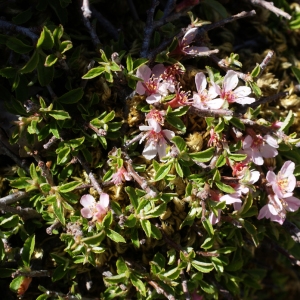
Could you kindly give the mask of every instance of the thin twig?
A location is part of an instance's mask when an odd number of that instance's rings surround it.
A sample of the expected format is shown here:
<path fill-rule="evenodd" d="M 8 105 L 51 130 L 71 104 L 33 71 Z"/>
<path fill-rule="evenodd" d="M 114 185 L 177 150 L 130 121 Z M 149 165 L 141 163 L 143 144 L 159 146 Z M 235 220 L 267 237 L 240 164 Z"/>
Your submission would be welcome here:
<path fill-rule="evenodd" d="M 175 7 L 176 3 L 176 0 L 168 0 L 166 4 L 164 9 L 163 16 L 161 19 L 164 20 L 168 17 Z"/>
<path fill-rule="evenodd" d="M 135 21 L 139 20 L 139 17 L 134 4 L 132 0 L 127 0 L 128 5 L 132 14 L 133 18 Z"/>
<path fill-rule="evenodd" d="M 17 270 L 16 272 L 12 273 L 11 277 L 14 278 L 19 276 L 34 277 L 49 277 L 51 276 L 49 271 L 47 270 L 43 270 L 29 271 L 25 271 Z"/>
<path fill-rule="evenodd" d="M 47 150 L 48 149 L 51 147 L 61 139 L 54 137 L 56 136 L 52 136 L 47 143 L 43 145 L 43 148 Z"/>
<path fill-rule="evenodd" d="M 98 21 L 99 23 L 108 34 L 116 41 L 118 41 L 119 37 L 119 34 L 116 28 L 111 24 L 109 20 L 108 20 L 98 11 L 95 8 L 91 7 L 91 10 L 93 14 Z"/>
<path fill-rule="evenodd" d="M 26 220 L 34 218 L 41 218 L 41 215 L 35 210 L 31 208 L 27 208 L 15 207 L 8 206 L 4 204 L 0 204 L 0 210 L 21 216 L 24 220 Z"/>
<path fill-rule="evenodd" d="M 146 281 L 156 290 L 157 294 L 160 294 L 164 295 L 167 299 L 171 300 L 175 300 L 175 297 L 174 296 L 169 294 L 155 282 L 152 280 L 151 280 Z"/>
<path fill-rule="evenodd" d="M 283 224 L 283 227 L 287 229 L 291 235 L 292 238 L 295 242 L 300 243 L 300 229 L 294 224 L 286 219 Z"/>
<path fill-rule="evenodd" d="M 156 7 L 159 3 L 157 0 L 152 0 L 151 6 L 149 10 L 147 12 L 147 18 L 146 25 L 144 31 L 144 38 L 141 52 L 140 57 L 145 58 L 148 56 L 149 47 L 152 34 L 154 29 L 153 22 L 154 15 Z"/>
<path fill-rule="evenodd" d="M 62 226 L 60 225 L 62 225 L 60 221 L 56 220 L 52 225 L 46 228 L 46 232 L 48 235 L 52 235 L 53 234 L 53 230 L 57 229 L 58 228 Z"/>
<path fill-rule="evenodd" d="M 83 16 L 86 18 L 90 18 L 92 13 L 89 7 L 89 0 L 83 0 L 82 6 L 81 9 L 83 13 Z"/>
<path fill-rule="evenodd" d="M 77 157 L 78 162 L 82 165 L 83 169 L 85 170 L 88 175 L 93 186 L 97 191 L 100 196 L 103 192 L 102 187 L 101 189 L 100 185 L 94 176 L 94 175 L 91 170 L 87 163 L 84 159 L 79 153 Z"/>
<path fill-rule="evenodd" d="M 233 116 L 234 114 L 234 112 L 230 110 L 226 109 L 201 109 L 191 106 L 189 110 L 188 109 L 188 113 L 192 113 L 197 115 L 201 117 L 214 117 L 229 116 Z"/>
<path fill-rule="evenodd" d="M 253 10 L 248 12 L 244 11 L 237 14 L 221 20 L 212 24 L 206 25 L 203 26 L 198 29 L 198 33 L 197 34 L 198 36 L 203 34 L 213 29 L 224 26 L 226 24 L 237 20 L 242 18 L 251 17 L 255 15 L 257 15 L 256 14 L 255 10 Z"/>
<path fill-rule="evenodd" d="M 191 298 L 188 288 L 187 284 L 188 284 L 185 274 L 184 270 L 181 270 L 180 275 L 181 279 L 181 283 L 185 299 L 186 300 L 191 300 Z M 180 261 L 179 262 L 180 264 Z"/>
<path fill-rule="evenodd" d="M 6 196 L 2 198 L 0 198 L 0 204 L 7 205 L 9 205 L 17 202 L 22 199 L 26 198 L 29 194 L 26 192 L 20 191 Z"/>
<path fill-rule="evenodd" d="M 55 186 L 53 178 L 51 172 L 48 168 L 44 161 L 42 161 L 40 157 L 37 153 L 37 151 L 33 151 L 35 152 L 31 152 L 27 154 L 31 155 L 35 159 L 38 164 L 38 165 L 42 171 L 42 176 L 45 177 L 45 178 L 47 182 L 50 186 Z"/>
<path fill-rule="evenodd" d="M 28 28 L 20 26 L 18 26 L 9 22 L 2 20 L 0 20 L 0 28 L 7 30 L 16 31 L 14 32 L 20 33 L 28 37 L 35 43 L 36 43 L 39 37 L 35 34 Z"/>
<path fill-rule="evenodd" d="M 265 69 L 272 58 L 274 54 L 274 51 L 269 50 L 267 54 L 263 60 L 260 64 L 260 72 L 256 78 L 255 77 L 256 81 L 262 74 Z"/>
<path fill-rule="evenodd" d="M 10 150 L 4 143 L 4 135 L 2 132 L 1 127 L 0 129 L 0 147 L 4 154 L 5 155 L 11 158 L 20 168 L 24 169 L 24 171 L 28 174 L 30 173 L 28 168 L 25 163 L 25 160 L 22 160 L 13 153 Z"/>
<path fill-rule="evenodd" d="M 269 2 L 262 0 L 249 0 L 250 3 L 255 6 L 259 6 L 264 8 L 272 12 L 278 16 L 281 16 L 289 20 L 293 17 L 292 16 L 280 9 L 274 6 L 273 2 Z"/>

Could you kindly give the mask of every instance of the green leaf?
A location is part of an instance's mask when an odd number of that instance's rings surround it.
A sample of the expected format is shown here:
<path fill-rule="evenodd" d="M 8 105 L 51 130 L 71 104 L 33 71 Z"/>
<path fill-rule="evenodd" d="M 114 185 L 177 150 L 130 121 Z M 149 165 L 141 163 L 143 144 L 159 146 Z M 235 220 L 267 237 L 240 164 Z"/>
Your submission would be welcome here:
<path fill-rule="evenodd" d="M 234 153 L 230 153 L 229 155 L 228 153 L 228 157 L 230 160 L 237 161 L 242 161 L 246 159 L 247 157 L 247 155 L 245 154 Z"/>
<path fill-rule="evenodd" d="M 179 163 L 177 159 L 175 161 L 175 168 L 178 175 L 182 178 L 183 178 L 183 171 L 180 164 Z"/>
<path fill-rule="evenodd" d="M 33 71 L 37 66 L 39 62 L 39 55 L 37 51 L 35 51 L 25 66 L 19 70 L 19 73 L 23 74 L 25 73 L 29 73 Z"/>
<path fill-rule="evenodd" d="M 165 118 L 168 123 L 178 130 L 182 131 L 183 132 L 187 131 L 186 130 L 186 128 L 183 122 L 179 117 L 170 115 L 166 115 L 166 117 Z"/>
<path fill-rule="evenodd" d="M 61 279 L 68 273 L 69 269 L 70 268 L 67 268 L 63 265 L 61 265 L 57 267 L 54 271 L 52 275 L 52 278 L 53 282 L 57 281 Z"/>
<path fill-rule="evenodd" d="M 115 112 L 114 111 L 110 111 L 102 120 L 102 122 L 107 123 L 114 119 L 115 115 Z"/>
<path fill-rule="evenodd" d="M 2 77 L 9 78 L 14 78 L 16 75 L 17 71 L 18 70 L 12 67 L 7 67 L 5 68 L 4 68 L 0 70 L 0 74 Z"/>
<path fill-rule="evenodd" d="M 26 177 L 21 177 L 17 179 L 12 181 L 11 183 L 10 181 L 10 186 L 18 189 L 24 189 L 29 186 L 31 185 L 30 180 L 30 178 Z"/>
<path fill-rule="evenodd" d="M 163 203 L 150 210 L 145 213 L 145 216 L 148 218 L 153 218 L 158 217 L 163 213 L 165 212 L 167 207 L 167 203 Z"/>
<path fill-rule="evenodd" d="M 137 196 L 134 188 L 129 186 L 128 185 L 125 189 L 125 190 L 129 197 L 131 203 L 135 210 L 136 208 L 137 210 L 138 204 L 138 196 Z"/>
<path fill-rule="evenodd" d="M 198 281 L 201 288 L 204 292 L 208 294 L 212 294 L 215 293 L 215 289 L 213 285 L 211 285 L 206 282 L 202 280 L 200 280 Z"/>
<path fill-rule="evenodd" d="M 257 77 L 260 73 L 261 69 L 259 64 L 257 62 L 256 65 L 254 69 L 252 70 L 251 75 L 253 78 Z"/>
<path fill-rule="evenodd" d="M 81 182 L 80 182 L 72 181 L 74 182 L 70 182 L 62 185 L 58 187 L 58 191 L 62 193 L 65 193 L 73 191 L 75 188 L 81 185 Z"/>
<path fill-rule="evenodd" d="M 171 141 L 174 143 L 180 152 L 184 150 L 186 146 L 186 144 L 183 138 L 179 137 L 180 136 L 176 136 L 174 137 L 173 137 Z"/>
<path fill-rule="evenodd" d="M 203 273 L 207 273 L 211 272 L 214 268 L 213 264 L 211 263 L 202 262 L 195 260 L 193 260 L 192 263 L 191 263 L 194 268 L 199 271 Z"/>
<path fill-rule="evenodd" d="M 138 58 L 140 59 L 136 59 L 133 63 L 133 71 L 134 71 L 139 67 L 147 63 L 149 61 L 145 58 Z"/>
<path fill-rule="evenodd" d="M 33 236 L 28 237 L 24 243 L 23 251 L 22 252 L 21 256 L 24 266 L 30 266 L 30 260 L 32 255 L 34 251 L 35 243 L 35 235 L 31 235 Z"/>
<path fill-rule="evenodd" d="M 61 42 L 61 44 L 59 46 L 59 52 L 62 54 L 71 49 L 73 46 L 72 42 L 68 40 Z"/>
<path fill-rule="evenodd" d="M 147 237 L 150 237 L 151 235 L 151 224 L 149 220 L 141 219 L 140 222 L 143 229 Z"/>
<path fill-rule="evenodd" d="M 57 48 L 59 48 L 60 42 L 60 40 L 63 35 L 64 29 L 62 25 L 60 24 L 59 26 L 55 28 L 53 32 L 53 36 L 56 47 Z"/>
<path fill-rule="evenodd" d="M 0 240 L 0 260 L 2 261 L 4 260 L 6 255 L 3 241 L 2 240 L 1 238 Z M 0 269 L 0 274 L 2 270 L 3 269 Z M 1 274 L 0 277 L 1 279 Z"/>
<path fill-rule="evenodd" d="M 68 159 L 68 157 L 71 151 L 69 147 L 62 147 L 64 148 L 60 148 L 55 152 L 58 154 L 57 157 L 57 164 L 59 165 L 65 163 Z"/>
<path fill-rule="evenodd" d="M 286 116 L 284 121 L 279 130 L 279 131 L 288 132 L 286 131 L 290 128 L 289 127 L 293 125 L 294 119 L 294 114 L 292 110 L 290 110 L 287 116 Z"/>
<path fill-rule="evenodd" d="M 228 185 L 223 183 L 224 182 L 218 181 L 215 182 L 215 183 L 220 190 L 228 194 L 230 194 L 235 193 L 235 189 Z"/>
<path fill-rule="evenodd" d="M 41 86 L 46 86 L 52 82 L 54 75 L 54 68 L 53 66 L 47 67 L 43 64 L 41 57 L 37 66 L 38 78 L 38 79 Z"/>
<path fill-rule="evenodd" d="M 293 66 L 292 65 L 291 69 L 296 78 L 298 82 L 299 84 L 300 82 L 300 69 Z"/>
<path fill-rule="evenodd" d="M 91 79 L 96 77 L 100 75 L 105 71 L 105 67 L 101 66 L 100 66 L 93 68 L 87 72 L 83 77 L 82 75 L 82 79 Z"/>
<path fill-rule="evenodd" d="M 66 144 L 70 146 L 70 147 L 74 149 L 78 147 L 83 144 L 83 143 L 85 139 L 84 135 L 83 137 L 78 138 L 67 141 Z"/>
<path fill-rule="evenodd" d="M 128 72 L 129 72 L 133 70 L 133 62 L 132 58 L 130 54 L 129 53 L 126 59 L 126 67 Z"/>
<path fill-rule="evenodd" d="M 42 48 L 46 50 L 52 49 L 52 48 L 54 45 L 54 39 L 52 34 L 50 30 L 45 26 L 44 26 L 40 36 L 37 43 L 36 48 Z"/>
<path fill-rule="evenodd" d="M 151 223 L 150 222 L 151 228 L 151 236 L 156 239 L 159 240 L 163 237 L 162 236 L 161 232 L 156 226 Z"/>
<path fill-rule="evenodd" d="M 139 278 L 138 280 L 137 276 L 133 273 L 130 274 L 130 279 L 132 283 L 141 294 L 141 295 L 145 297 L 146 295 L 146 289 L 144 284 Z"/>
<path fill-rule="evenodd" d="M 21 40 L 14 37 L 9 37 L 6 43 L 6 46 L 17 53 L 24 54 L 29 52 L 33 50 L 33 47 L 22 42 Z"/>
<path fill-rule="evenodd" d="M 11 281 L 11 282 L 9 286 L 9 287 L 13 292 L 17 293 L 21 285 L 26 277 L 24 276 L 19 276 L 15 278 Z"/>
<path fill-rule="evenodd" d="M 58 58 L 56 54 L 51 54 L 47 56 L 45 62 L 44 66 L 47 67 L 49 67 L 53 65 L 57 62 Z"/>
<path fill-rule="evenodd" d="M 111 225 L 113 221 L 113 217 L 111 211 L 109 211 L 105 216 L 103 220 L 102 219 L 102 223 L 103 227 L 107 228 Z"/>
<path fill-rule="evenodd" d="M 54 213 L 59 221 L 63 224 L 61 225 L 65 225 L 64 209 L 61 201 L 59 200 L 55 200 L 57 201 L 54 201 L 53 205 L 53 209 Z"/>
<path fill-rule="evenodd" d="M 68 104 L 72 104 L 76 103 L 80 100 L 81 100 L 84 94 L 83 88 L 81 87 L 70 91 L 59 97 L 57 100 L 58 103 Z"/>
<path fill-rule="evenodd" d="M 241 130 L 245 130 L 245 125 L 241 122 L 239 118 L 233 117 L 228 121 L 233 125 L 233 126 Z"/>
<path fill-rule="evenodd" d="M 214 234 L 214 230 L 212 226 L 212 225 L 208 219 L 204 219 L 202 222 L 203 226 L 211 238 Z"/>
<path fill-rule="evenodd" d="M 23 11 L 14 17 L 12 19 L 13 23 L 19 25 L 23 24 L 30 20 L 30 17 L 31 19 L 33 13 L 32 12 L 32 7 L 28 8 L 27 10 Z"/>
<path fill-rule="evenodd" d="M 117 269 L 118 274 L 122 274 L 128 272 L 129 270 L 129 269 L 126 264 L 123 258 L 124 257 L 119 257 L 116 263 Z"/>
<path fill-rule="evenodd" d="M 106 230 L 105 228 L 105 231 L 107 235 L 109 238 L 117 243 L 122 242 L 122 243 L 126 243 L 125 239 L 118 233 L 112 230 L 107 228 Z"/>
<path fill-rule="evenodd" d="M 253 200 L 252 193 L 249 192 L 240 210 L 239 209 L 239 214 L 243 217 L 244 217 L 244 213 L 245 215 L 252 206 L 253 202 Z"/>
<path fill-rule="evenodd" d="M 223 5 L 219 2 L 215 0 L 205 0 L 204 3 L 208 5 L 219 14 L 222 18 L 226 18 L 228 15 L 227 11 Z"/>
<path fill-rule="evenodd" d="M 226 159 L 222 153 L 218 158 L 216 164 L 216 168 L 219 168 L 225 165 L 226 163 Z"/>
<path fill-rule="evenodd" d="M 49 113 L 49 115 L 56 119 L 56 120 L 60 120 L 71 119 L 71 118 L 68 112 L 61 110 L 51 110 Z"/>
<path fill-rule="evenodd" d="M 207 162 L 211 160 L 213 156 L 215 150 L 214 146 L 203 151 L 194 153 L 190 153 L 189 155 L 191 159 L 200 162 Z"/>
<path fill-rule="evenodd" d="M 1 222 L 0 225 L 0 226 L 4 228 L 12 228 L 17 227 L 18 224 L 20 220 L 20 217 L 17 215 L 13 215 L 9 217 L 4 218 Z"/>
<path fill-rule="evenodd" d="M 104 231 L 101 231 L 101 232 L 90 237 L 83 238 L 81 241 L 81 242 L 86 244 L 88 245 L 92 245 L 96 246 L 101 244 L 101 243 L 105 237 L 106 235 Z"/>
<path fill-rule="evenodd" d="M 157 181 L 161 180 L 167 176 L 170 171 L 170 170 L 172 166 L 173 165 L 169 163 L 161 166 L 160 167 L 157 172 L 155 176 L 154 180 Z"/>

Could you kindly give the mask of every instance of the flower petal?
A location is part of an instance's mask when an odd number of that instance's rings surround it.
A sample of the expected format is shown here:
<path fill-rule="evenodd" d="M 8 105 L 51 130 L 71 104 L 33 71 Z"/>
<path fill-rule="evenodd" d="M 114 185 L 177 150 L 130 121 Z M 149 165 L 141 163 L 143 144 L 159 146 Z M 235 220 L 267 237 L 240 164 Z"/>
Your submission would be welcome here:
<path fill-rule="evenodd" d="M 93 216 L 92 211 L 88 208 L 85 207 L 81 209 L 81 215 L 85 218 L 91 218 Z"/>
<path fill-rule="evenodd" d="M 102 206 L 100 207 L 107 208 L 109 205 L 109 195 L 105 193 L 101 193 L 99 203 Z"/>
<path fill-rule="evenodd" d="M 157 154 L 157 143 L 153 141 L 148 140 L 145 145 L 145 147 L 142 154 L 146 159 L 150 160 L 154 158 Z"/>
<path fill-rule="evenodd" d="M 198 28 L 192 28 L 188 30 L 183 37 L 182 41 L 182 45 L 185 46 L 189 45 L 194 39 L 197 33 Z"/>
<path fill-rule="evenodd" d="M 80 204 L 84 207 L 88 207 L 95 206 L 96 200 L 95 202 L 95 198 L 92 195 L 88 194 L 86 194 L 82 196 L 80 200 Z"/>
<path fill-rule="evenodd" d="M 235 102 L 242 105 L 254 103 L 252 102 L 255 102 L 255 98 L 247 97 L 242 97 L 240 98 L 235 98 L 234 101 Z"/>
<path fill-rule="evenodd" d="M 300 200 L 297 198 L 292 196 L 284 199 L 287 203 L 288 205 L 288 207 L 286 207 L 286 210 L 292 212 L 293 212 L 299 209 L 300 205 Z"/>
<path fill-rule="evenodd" d="M 201 94 L 202 91 L 206 88 L 207 84 L 206 76 L 205 76 L 203 72 L 202 72 L 195 74 L 195 81 L 197 92 Z"/>
<path fill-rule="evenodd" d="M 137 70 L 136 76 L 144 80 L 144 81 L 148 81 L 151 75 L 151 70 L 147 65 L 144 65 L 140 66 Z"/>
<path fill-rule="evenodd" d="M 231 70 L 229 70 L 225 76 L 224 78 L 223 85 L 223 89 L 226 91 L 224 92 L 232 91 L 238 84 L 238 77 L 235 71 Z"/>
<path fill-rule="evenodd" d="M 246 86 L 241 86 L 237 87 L 234 91 L 234 93 L 235 97 L 239 98 L 247 96 L 251 93 L 251 88 Z"/>
<path fill-rule="evenodd" d="M 268 171 L 266 177 L 267 181 L 272 184 L 276 182 L 276 174 L 272 171 Z"/>
<path fill-rule="evenodd" d="M 288 177 L 294 173 L 295 167 L 295 163 L 291 161 L 286 161 L 283 165 L 280 171 L 281 175 L 285 176 L 283 177 Z"/>

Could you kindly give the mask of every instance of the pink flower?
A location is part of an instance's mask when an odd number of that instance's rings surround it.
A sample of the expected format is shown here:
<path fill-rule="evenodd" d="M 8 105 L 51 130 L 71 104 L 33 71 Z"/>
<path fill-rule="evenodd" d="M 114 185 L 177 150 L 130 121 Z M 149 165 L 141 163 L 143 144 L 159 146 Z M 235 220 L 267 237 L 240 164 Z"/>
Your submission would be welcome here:
<path fill-rule="evenodd" d="M 197 90 L 197 93 L 194 93 L 193 97 L 194 101 L 193 106 L 197 107 L 195 108 L 203 109 L 207 108 L 212 109 L 218 109 L 222 107 L 224 103 L 225 100 L 220 98 L 216 99 L 215 99 L 218 95 L 217 90 L 216 92 L 215 86 L 211 86 L 208 90 L 206 89 L 207 83 L 206 77 L 205 77 L 204 73 L 201 72 L 196 74 L 195 79 L 196 86 Z"/>
<path fill-rule="evenodd" d="M 287 198 L 279 199 L 277 195 L 273 194 L 275 195 L 268 195 L 269 202 L 261 208 L 261 209 L 257 218 L 260 220 L 260 219 L 265 218 L 269 219 L 272 221 L 280 223 L 282 225 L 285 220 L 286 216 L 286 211 L 288 211 L 293 212 L 299 209 L 300 205 L 300 200 L 297 198 L 292 196 Z"/>
<path fill-rule="evenodd" d="M 165 111 L 160 111 L 156 109 L 151 109 L 151 111 L 146 115 L 146 119 L 150 127 L 151 126 L 155 132 L 159 132 L 161 131 L 161 127 L 162 125 L 163 127 L 165 118 L 164 117 L 166 113 Z"/>
<path fill-rule="evenodd" d="M 164 81 L 161 77 L 164 72 L 165 68 L 162 64 L 158 64 L 151 70 L 147 65 L 143 65 L 139 67 L 137 71 L 136 76 L 144 80 L 138 82 L 136 88 L 136 92 L 141 95 L 147 95 L 146 101 L 150 104 L 152 104 L 160 101 L 162 97 L 165 97 L 168 93 L 168 88 L 170 91 L 174 91 L 174 86 L 169 82 Z"/>
<path fill-rule="evenodd" d="M 198 53 L 205 52 L 209 50 L 209 48 L 205 47 L 190 46 L 190 45 L 193 41 L 195 38 L 197 34 L 198 28 L 191 28 L 186 32 L 181 41 L 179 41 L 179 46 L 178 44 L 179 49 L 183 54 L 188 55 L 197 56 Z"/>
<path fill-rule="evenodd" d="M 266 178 L 269 183 L 272 187 L 275 194 L 280 198 L 286 198 L 292 196 L 296 185 L 296 179 L 293 173 L 295 169 L 295 163 L 291 161 L 286 161 L 277 175 L 272 171 L 268 171 Z"/>
<path fill-rule="evenodd" d="M 275 149 L 279 147 L 279 146 L 277 142 L 273 137 L 269 135 L 265 135 L 264 137 L 259 136 L 261 135 L 257 135 L 254 139 L 249 135 L 244 139 L 243 144 L 243 152 L 248 155 L 248 159 L 252 160 L 256 165 L 263 165 L 264 161 L 263 158 L 270 158 L 275 157 L 278 153 L 279 152 Z"/>
<path fill-rule="evenodd" d="M 260 176 L 260 172 L 253 170 L 252 170 L 247 169 L 249 168 L 245 169 L 243 174 L 244 175 L 240 174 L 240 179 L 238 184 L 232 185 L 235 189 L 235 193 L 225 195 L 220 198 L 221 201 L 226 201 L 226 204 L 233 204 L 235 210 L 239 210 L 241 207 L 241 202 L 242 204 L 241 197 L 243 193 L 244 195 L 249 193 L 249 191 L 252 191 L 252 185 L 256 182 L 257 182 Z"/>
<path fill-rule="evenodd" d="M 156 132 L 154 128 L 150 126 L 141 126 L 138 128 L 142 131 L 146 131 L 146 132 L 140 141 L 140 143 L 145 139 L 147 139 L 147 141 L 144 149 L 142 154 L 145 158 L 149 160 L 152 159 L 158 154 L 160 159 L 165 156 L 166 156 L 166 152 L 168 144 L 167 145 L 167 140 L 171 140 L 175 135 L 175 133 L 167 129 Z"/>
<path fill-rule="evenodd" d="M 81 210 L 81 215 L 85 218 L 92 218 L 92 222 L 93 221 L 101 222 L 106 214 L 108 210 L 109 204 L 109 195 L 105 193 L 100 194 L 100 198 L 99 202 L 96 202 L 94 197 L 92 195 L 88 194 L 82 196 L 80 200 L 80 202 L 83 207 Z"/>
<path fill-rule="evenodd" d="M 212 83 L 214 86 L 217 93 L 220 97 L 220 99 L 215 99 L 215 101 L 222 99 L 228 103 L 250 104 L 254 102 L 255 100 L 254 98 L 246 97 L 247 96 L 251 93 L 251 91 L 250 87 L 245 86 L 241 86 L 237 87 L 238 83 L 238 77 L 235 71 L 231 70 L 229 70 L 225 76 L 223 81 L 222 88 L 220 88 L 217 84 L 213 83 Z"/>
<path fill-rule="evenodd" d="M 209 217 L 208 217 L 211 224 L 214 225 L 216 224 L 220 221 L 221 217 L 221 209 L 218 209 L 217 212 L 218 212 L 218 216 L 215 215 L 213 211 L 210 212 Z"/>
<path fill-rule="evenodd" d="M 112 180 L 115 185 L 121 185 L 126 179 L 126 181 L 130 181 L 131 179 L 131 177 L 124 167 L 123 166 L 117 170 L 117 172 L 112 175 Z"/>
<path fill-rule="evenodd" d="M 181 91 L 180 87 L 175 90 L 175 97 L 170 101 L 166 102 L 166 105 L 169 106 L 174 109 L 179 107 L 188 105 L 192 105 L 193 102 L 189 101 L 192 99 L 189 99 L 190 94 L 189 92 Z"/>

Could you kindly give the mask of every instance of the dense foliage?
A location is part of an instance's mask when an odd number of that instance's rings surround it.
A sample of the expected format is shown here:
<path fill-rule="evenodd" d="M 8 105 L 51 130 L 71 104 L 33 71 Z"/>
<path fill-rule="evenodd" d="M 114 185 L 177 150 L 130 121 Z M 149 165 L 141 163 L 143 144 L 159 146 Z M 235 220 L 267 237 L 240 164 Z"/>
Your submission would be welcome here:
<path fill-rule="evenodd" d="M 300 4 L 282 0 L 274 1 L 274 7 L 267 1 L 195 0 L 128 1 L 17 0 L 0 0 L 0 193 L 0 285 L 4 299 L 142 299 L 294 299 L 300 295 L 300 213 L 299 186 L 300 166 L 299 111 L 300 73 L 299 50 Z"/>

